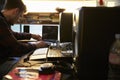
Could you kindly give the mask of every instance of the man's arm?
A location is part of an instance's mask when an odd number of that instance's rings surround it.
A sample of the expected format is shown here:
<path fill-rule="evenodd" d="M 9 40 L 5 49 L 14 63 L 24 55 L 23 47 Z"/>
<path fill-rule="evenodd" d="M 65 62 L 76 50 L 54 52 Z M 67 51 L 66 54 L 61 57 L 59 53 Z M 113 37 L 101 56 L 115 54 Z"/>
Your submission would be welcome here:
<path fill-rule="evenodd" d="M 29 33 L 20 33 L 12 31 L 13 33 L 13 34 L 17 40 L 21 40 L 28 39 L 28 41 L 31 37 L 31 34 Z"/>
<path fill-rule="evenodd" d="M 27 33 L 23 32 L 25 33 L 20 33 L 12 31 L 14 36 L 15 36 L 17 40 L 23 40 L 27 39 L 28 40 L 32 38 L 38 41 L 41 41 L 42 39 L 42 37 L 40 35 L 36 34 Z"/>
<path fill-rule="evenodd" d="M 4 51 L 3 52 L 2 56 L 3 55 L 4 55 L 5 52 L 5 55 L 11 55 L 15 56 L 25 54 L 31 51 L 36 49 L 36 45 L 35 44 L 23 43 L 18 42 L 14 35 L 13 36 L 13 32 L 9 29 L 8 23 L 7 25 L 5 21 L 1 19 L 0 22 L 0 42 L 1 48 L 0 46 L 1 49 L 0 50 Z"/>

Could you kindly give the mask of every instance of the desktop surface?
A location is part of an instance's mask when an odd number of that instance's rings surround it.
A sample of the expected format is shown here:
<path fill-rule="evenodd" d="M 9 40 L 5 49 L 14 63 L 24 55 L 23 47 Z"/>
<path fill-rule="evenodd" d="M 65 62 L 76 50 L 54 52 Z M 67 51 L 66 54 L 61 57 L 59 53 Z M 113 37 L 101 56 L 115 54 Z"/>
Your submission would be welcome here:
<path fill-rule="evenodd" d="M 53 47 L 49 49 L 47 48 L 43 48 L 37 49 L 29 54 L 23 58 L 22 62 L 18 63 L 18 65 L 11 71 L 7 74 L 7 78 L 8 76 L 10 77 L 14 80 L 16 79 L 19 80 L 26 80 L 24 79 L 31 80 L 35 79 L 37 80 L 41 79 L 44 80 L 48 80 L 49 77 L 49 80 L 51 79 L 58 80 L 74 80 L 75 78 L 73 66 L 70 62 L 72 62 L 72 56 L 68 56 L 68 55 L 66 56 L 62 54 L 60 49 L 57 48 L 52 46 Z M 47 64 L 48 64 L 48 63 L 53 65 L 53 67 L 49 69 L 47 65 L 47 68 L 46 68 L 41 65 Z M 25 58 L 27 58 L 28 56 L 30 60 L 26 61 L 25 62 Z M 34 57 L 37 56 L 38 58 L 38 59 Z M 35 59 L 30 59 L 33 58 Z M 47 57 L 46 55 L 47 53 Z"/>

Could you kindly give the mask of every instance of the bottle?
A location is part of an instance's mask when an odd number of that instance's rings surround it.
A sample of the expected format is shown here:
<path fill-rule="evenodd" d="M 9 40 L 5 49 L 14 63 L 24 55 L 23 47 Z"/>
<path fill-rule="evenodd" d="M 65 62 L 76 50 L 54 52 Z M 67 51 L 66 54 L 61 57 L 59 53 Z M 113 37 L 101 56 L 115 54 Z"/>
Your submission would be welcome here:
<path fill-rule="evenodd" d="M 120 39 L 120 34 L 115 34 L 115 40 L 112 45 L 110 49 L 109 58 L 109 72 L 108 76 L 110 76 L 107 78 L 111 79 L 115 79 L 116 77 L 120 76 Z M 119 78 L 119 80 L 120 80 L 120 77 Z"/>
<path fill-rule="evenodd" d="M 120 34 L 116 34 L 115 37 L 116 40 L 115 41 L 111 47 L 109 55 L 109 62 L 112 64 L 116 64 L 120 65 Z"/>
<path fill-rule="evenodd" d="M 107 0 L 96 0 L 97 4 L 97 6 L 103 7 L 107 5 Z"/>

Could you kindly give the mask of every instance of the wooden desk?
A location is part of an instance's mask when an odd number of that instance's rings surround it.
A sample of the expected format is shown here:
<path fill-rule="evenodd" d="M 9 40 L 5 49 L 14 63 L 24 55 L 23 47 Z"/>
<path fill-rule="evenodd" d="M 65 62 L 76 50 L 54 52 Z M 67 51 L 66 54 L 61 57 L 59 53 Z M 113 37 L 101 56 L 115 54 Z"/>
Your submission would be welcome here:
<path fill-rule="evenodd" d="M 40 68 L 41 64 L 46 63 L 46 61 L 46 60 L 40 61 L 33 61 L 33 62 L 29 60 L 29 61 L 24 62 L 24 58 L 25 59 L 23 56 L 22 60 L 23 58 L 23 62 L 20 62 L 20 64 L 17 64 L 15 68 L 7 74 L 7 77 L 11 78 L 11 80 L 78 80 L 76 79 L 75 79 L 75 75 L 74 75 L 75 73 L 73 68 L 72 63 L 71 61 L 68 62 L 64 60 L 65 56 L 63 59 L 61 58 L 57 60 L 56 59 L 50 60 L 52 61 L 47 60 L 47 61 L 48 62 L 52 63 L 55 67 L 55 69 L 53 73 L 46 74 L 42 73 L 40 73 Z M 71 59 L 69 59 L 66 57 L 69 61 Z M 52 53 L 54 52 L 53 50 Z M 23 65 L 20 65 L 21 64 Z"/>

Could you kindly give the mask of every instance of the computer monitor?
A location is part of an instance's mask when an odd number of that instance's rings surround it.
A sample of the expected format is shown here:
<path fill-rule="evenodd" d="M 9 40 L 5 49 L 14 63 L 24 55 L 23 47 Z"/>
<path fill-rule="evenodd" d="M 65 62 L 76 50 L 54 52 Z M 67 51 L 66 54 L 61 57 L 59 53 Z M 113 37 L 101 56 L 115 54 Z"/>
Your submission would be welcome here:
<path fill-rule="evenodd" d="M 58 26 L 56 25 L 43 25 L 42 30 L 42 39 L 45 41 L 54 42 L 58 41 Z"/>
<path fill-rule="evenodd" d="M 107 80 L 108 76 L 109 64 L 108 62 L 109 50 L 111 46 L 115 39 L 114 35 L 120 33 L 120 8 L 118 7 L 82 7 L 79 11 L 78 9 L 78 14 L 74 15 L 77 18 L 73 18 L 77 20 L 76 23 L 76 34 L 78 34 L 74 37 L 76 38 L 75 43 L 76 49 L 74 49 L 74 51 L 77 55 L 76 62 L 76 67 L 78 72 L 78 76 L 79 80 Z"/>
<path fill-rule="evenodd" d="M 72 29 L 73 23 L 72 25 L 73 21 L 73 14 L 71 13 L 61 13 L 60 18 L 60 42 L 72 42 Z"/>

